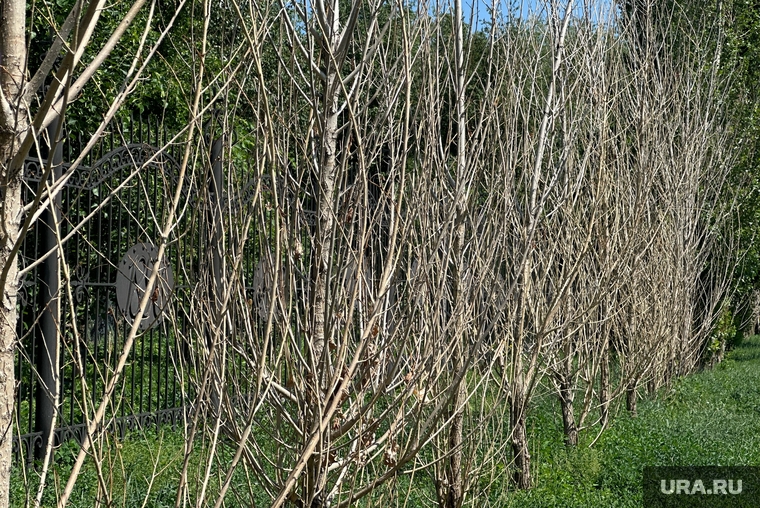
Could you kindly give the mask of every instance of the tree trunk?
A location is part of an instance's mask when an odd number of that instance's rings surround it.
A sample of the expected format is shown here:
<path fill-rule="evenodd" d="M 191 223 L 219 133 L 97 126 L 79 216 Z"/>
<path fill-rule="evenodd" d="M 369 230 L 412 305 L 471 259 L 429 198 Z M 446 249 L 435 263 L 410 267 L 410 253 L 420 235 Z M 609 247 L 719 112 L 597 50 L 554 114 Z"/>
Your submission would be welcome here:
<path fill-rule="evenodd" d="M 337 115 L 334 108 L 330 108 L 323 135 L 322 146 L 324 157 L 319 173 L 318 210 L 316 253 L 313 266 L 313 280 L 314 295 L 311 340 L 311 348 L 313 352 L 314 368 L 311 378 L 312 384 L 308 389 L 308 429 L 318 427 L 321 412 L 318 408 L 324 408 L 326 403 L 326 384 L 330 376 L 326 368 L 331 363 L 324 356 L 331 354 L 326 344 L 330 339 L 328 332 L 329 323 L 326 318 L 328 291 L 328 275 L 331 257 L 331 244 L 334 226 L 333 195 L 334 197 L 337 142 Z M 322 492 L 325 482 L 323 470 L 327 465 L 322 450 L 329 449 L 329 444 L 323 440 L 309 459 L 306 478 L 306 499 L 311 501 L 305 506 L 322 507 L 326 501 Z M 326 432 L 324 439 L 330 438 Z"/>
<path fill-rule="evenodd" d="M 574 394 L 569 382 L 565 379 L 560 381 L 560 399 L 563 424 L 565 446 L 572 447 L 577 446 L 578 440 L 578 432 L 574 415 Z"/>
<path fill-rule="evenodd" d="M 515 467 L 513 478 L 517 488 L 523 490 L 531 488 L 532 484 L 532 480 L 530 470 L 530 463 L 531 459 L 528 446 L 528 442 L 526 420 L 526 413 L 524 405 L 524 396 L 521 390 L 519 394 L 515 394 L 511 397 L 510 412 L 510 417 L 512 429 L 512 445 Z"/>
<path fill-rule="evenodd" d="M 600 422 L 603 427 L 607 425 L 609 420 L 610 389 L 609 356 L 609 348 L 603 352 L 600 370 L 600 389 L 599 393 L 600 411 Z"/>
<path fill-rule="evenodd" d="M 456 343 L 453 352 L 452 364 L 454 376 L 459 376 L 464 366 L 465 341 L 464 332 L 464 300 L 462 270 L 464 266 L 465 219 L 467 212 L 467 197 L 464 183 L 467 163 L 466 154 L 466 131 L 465 90 L 462 0 L 454 0 L 456 41 L 455 50 L 456 65 L 455 74 L 455 83 L 457 102 L 457 170 L 456 187 L 454 191 L 456 198 L 456 221 L 453 242 L 453 271 L 454 286 L 452 294 L 452 303 L 455 314 L 455 321 L 453 331 Z M 455 389 L 456 393 L 452 401 L 450 410 L 451 422 L 448 447 L 449 456 L 446 473 L 448 490 L 445 502 L 446 508 L 460 508 L 463 502 L 465 486 L 462 471 L 464 406 L 466 399 L 463 380 Z"/>
<path fill-rule="evenodd" d="M 528 447 L 528 441 L 524 416 L 514 423 L 512 445 L 516 469 L 513 478 L 517 488 L 523 490 L 531 488 L 532 484 L 532 480 L 530 470 L 530 461 L 531 459 Z"/>
<path fill-rule="evenodd" d="M 18 179 L 13 179 L 7 184 L 3 201 L 3 226 L 7 233 L 2 238 L 0 246 L 0 266 L 8 267 L 3 292 L 0 321 L 0 507 L 9 507 L 9 484 L 12 460 L 13 415 L 15 396 L 14 352 L 17 338 L 16 329 L 18 316 L 17 307 L 17 258 L 11 251 L 14 242 L 18 235 L 20 215 L 18 211 L 21 206 L 21 187 Z"/>
<path fill-rule="evenodd" d="M 632 417 L 637 417 L 637 386 L 635 381 L 631 381 L 627 387 L 626 392 L 626 406 L 628 411 Z"/>
<path fill-rule="evenodd" d="M 335 225 L 335 206 L 334 202 L 336 181 L 338 138 L 338 102 L 340 90 L 338 71 L 330 58 L 325 58 L 325 79 L 323 91 L 324 109 L 317 114 L 323 119 L 323 130 L 318 140 L 319 158 L 318 174 L 316 180 L 318 187 L 314 193 L 317 197 L 317 219 L 315 239 L 315 255 L 312 266 L 312 286 L 314 291 L 310 345 L 313 353 L 314 369 L 311 373 L 311 386 L 307 388 L 307 432 L 318 428 L 320 416 L 327 403 L 326 384 L 331 376 L 326 367 L 332 363 L 325 358 L 331 351 L 327 343 L 330 339 L 328 332 L 330 324 L 327 319 L 329 274 L 332 251 L 331 247 Z M 329 432 L 325 432 L 319 444 L 309 458 L 305 474 L 303 496 L 306 501 L 305 505 L 315 508 L 323 506 L 327 503 L 325 488 L 327 459 L 323 451 L 329 449 Z M 332 25 L 324 35 L 333 55 L 338 54 L 341 39 L 340 34 L 339 5 L 335 0 L 327 11 L 332 16 Z"/>
<path fill-rule="evenodd" d="M 13 416 L 15 393 L 14 353 L 16 344 L 18 273 L 17 257 L 12 249 L 19 233 L 21 217 L 21 167 L 11 167 L 11 161 L 17 153 L 21 136 L 27 131 L 27 107 L 22 97 L 25 81 L 26 47 L 25 35 L 26 19 L 26 4 L 24 0 L 3 0 L 0 16 L 0 186 L 1 202 L 0 219 L 2 226 L 0 233 L 0 269 L 5 276 L 0 278 L 0 284 L 3 288 L 2 303 L 0 307 L 0 508 L 9 506 L 9 485 L 12 457 Z"/>
<path fill-rule="evenodd" d="M 450 455 L 446 471 L 447 485 L 447 492 L 443 505 L 447 508 L 461 508 L 464 496 L 464 483 L 462 473 L 463 413 L 462 409 L 457 409 L 464 401 L 466 397 L 463 382 L 456 388 L 457 392 L 452 403 L 452 411 L 455 412 L 453 416 L 449 436 L 449 443 L 448 443 Z M 461 362 L 459 362 L 459 367 L 461 370 Z M 460 359 L 462 355 L 458 355 Z"/>
<path fill-rule="evenodd" d="M 716 355 L 716 359 L 715 363 L 716 365 L 722 362 L 725 356 L 726 344 L 727 341 L 725 339 L 721 341 L 720 348 Z"/>
<path fill-rule="evenodd" d="M 326 114 L 325 126 L 321 142 L 322 162 L 319 168 L 317 196 L 317 207 L 316 256 L 313 267 L 312 283 L 314 288 L 313 321 L 311 333 L 311 344 L 314 355 L 315 365 L 318 369 L 324 353 L 326 337 L 326 329 L 327 277 L 330 264 L 331 252 L 330 246 L 333 234 L 334 220 L 333 198 L 335 189 L 338 118 L 337 111 L 337 91 L 333 91 L 333 96 L 329 98 L 330 105 Z M 315 380 L 315 385 L 321 386 L 322 380 Z M 332 79 L 327 86 L 332 87 Z"/>

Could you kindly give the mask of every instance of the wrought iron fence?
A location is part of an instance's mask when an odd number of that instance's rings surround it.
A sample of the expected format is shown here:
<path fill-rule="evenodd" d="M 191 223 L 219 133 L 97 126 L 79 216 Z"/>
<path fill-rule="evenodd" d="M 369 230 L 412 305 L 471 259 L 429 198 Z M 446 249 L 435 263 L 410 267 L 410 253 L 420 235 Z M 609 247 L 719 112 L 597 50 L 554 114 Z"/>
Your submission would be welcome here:
<path fill-rule="evenodd" d="M 120 298 L 119 279 L 128 271 L 124 264 L 136 252 L 148 253 L 159 239 L 169 201 L 176 188 L 180 145 L 172 148 L 158 120 L 138 120 L 114 125 L 75 170 L 70 165 L 82 152 L 82 135 L 71 133 L 55 153 L 43 152 L 25 161 L 24 198 L 28 204 L 46 187 L 45 168 L 51 164 L 53 180 L 68 179 L 55 204 L 56 216 L 46 209 L 25 237 L 20 254 L 21 281 L 16 362 L 17 395 L 16 400 L 17 433 L 13 443 L 16 458 L 30 462 L 43 456 L 48 437 L 52 434 L 56 445 L 72 439 L 83 442 L 87 423 L 103 397 L 107 382 L 112 378 L 131 325 Z M 193 387 L 177 375 L 177 365 L 182 361 L 192 369 L 192 345 L 205 341 L 203 327 L 196 316 L 199 293 L 213 294 L 219 284 L 224 262 L 218 250 L 226 223 L 254 214 L 242 253 L 241 277 L 245 282 L 247 308 L 235 311 L 250 313 L 255 337 L 264 336 L 273 286 L 272 259 L 276 240 L 275 215 L 288 209 L 291 240 L 298 245 L 298 275 L 292 289 L 297 300 L 307 302 L 312 252 L 310 239 L 317 224 L 314 182 L 295 183 L 282 174 L 278 182 L 241 164 L 226 175 L 220 158 L 224 139 L 206 131 L 207 164 L 183 185 L 185 210 L 175 227 L 166 255 L 174 281 L 168 317 L 145 327 L 135 342 L 104 421 L 117 434 L 152 425 L 182 425 L 193 402 Z M 243 355 L 236 355 L 224 368 L 248 372 Z M 245 398 L 249 376 L 240 375 L 236 395 Z M 266 203 L 275 193 L 285 201 L 277 211 Z M 276 328 L 266 342 L 273 353 L 279 341 Z M 68 287 L 60 284 L 64 269 L 69 270 Z M 61 355 L 57 366 L 52 352 L 59 350 Z M 304 335 L 296 323 L 292 323 L 298 337 Z M 223 209 L 233 217 L 221 217 Z M 52 429 L 53 415 L 58 419 Z"/>
<path fill-rule="evenodd" d="M 55 153 L 41 153 L 24 161 L 24 198 L 28 204 L 47 184 L 42 180 L 46 163 L 52 163 L 55 179 L 68 178 L 56 204 L 57 218 L 47 209 L 26 235 L 20 253 L 21 280 L 19 298 L 18 345 L 16 357 L 16 412 L 18 433 L 13 442 L 15 457 L 30 461 L 43 454 L 48 434 L 54 431 L 56 443 L 85 437 L 87 417 L 103 396 L 105 385 L 112 375 L 130 325 L 118 308 L 116 283 L 120 262 L 132 246 L 157 242 L 162 218 L 167 212 L 165 197 L 175 188 L 177 163 L 158 120 L 136 120 L 115 125 L 72 173 L 70 164 L 82 151 L 81 135 L 71 133 Z M 138 336 L 118 386 L 107 422 L 120 432 L 153 424 L 178 424 L 185 404 L 174 366 L 180 352 L 171 328 L 165 319 Z M 196 234 L 174 243 L 168 262 L 175 275 L 175 293 L 179 300 L 189 289 L 182 263 L 193 264 L 192 256 L 201 251 L 201 235 Z M 69 288 L 59 286 L 63 268 L 70 272 Z M 60 347 L 60 362 L 56 367 L 54 351 Z M 52 416 L 57 412 L 57 428 L 51 429 Z M 54 404 L 56 384 L 59 388 L 58 403 Z M 58 249 L 58 236 L 62 241 L 62 256 Z M 50 226 L 58 222 L 58 235 Z"/>

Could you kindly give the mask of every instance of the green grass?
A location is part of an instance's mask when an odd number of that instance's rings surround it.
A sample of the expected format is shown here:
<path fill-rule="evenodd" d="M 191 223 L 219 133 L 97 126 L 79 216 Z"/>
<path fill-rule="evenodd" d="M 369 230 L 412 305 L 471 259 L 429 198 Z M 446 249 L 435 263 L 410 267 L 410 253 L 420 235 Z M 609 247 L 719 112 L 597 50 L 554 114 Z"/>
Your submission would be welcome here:
<path fill-rule="evenodd" d="M 498 485 L 469 495 L 471 505 L 513 508 L 534 508 L 641 507 L 641 477 L 644 466 L 680 465 L 760 466 L 760 337 L 753 337 L 733 352 L 714 370 L 701 372 L 678 381 L 675 386 L 639 403 L 639 417 L 632 418 L 622 411 L 593 447 L 588 447 L 599 429 L 589 429 L 583 433 L 579 447 L 568 450 L 564 445 L 556 398 L 549 394 L 537 399 L 528 421 L 534 468 L 535 489 L 525 492 L 515 492 Z M 181 432 L 149 432 L 131 435 L 121 442 L 111 437 L 101 453 L 108 464 L 106 483 L 116 506 L 136 507 L 142 505 L 154 467 L 160 472 L 152 486 L 146 507 L 174 506 L 177 482 L 182 465 L 184 441 Z M 408 507 L 431 506 L 435 496 L 430 475 L 422 471 L 412 479 L 402 476 L 364 501 L 363 506 L 400 506 L 408 495 Z M 92 461 L 87 461 L 69 506 L 93 507 L 100 490 Z M 54 476 L 48 483 L 59 487 L 48 489 L 42 506 L 55 506 L 55 492 L 67 478 L 77 449 L 74 443 L 57 451 Z M 27 472 L 28 483 L 20 467 L 15 467 L 12 475 L 11 498 L 13 507 L 24 506 L 25 500 L 34 495 L 35 472 Z M 208 461 L 200 445 L 192 454 L 190 463 L 191 497 L 196 490 L 193 479 L 201 476 Z M 227 506 L 237 506 L 249 497 L 243 471 L 241 467 Z M 209 498 L 213 499 L 219 478 L 211 482 Z M 266 497 L 255 491 L 259 504 L 266 507 Z M 227 463 L 229 451 L 218 458 L 221 464 Z"/>
<path fill-rule="evenodd" d="M 98 472 L 91 458 L 86 459 L 67 506 L 74 508 L 100 506 L 131 508 L 174 508 L 184 460 L 185 436 L 181 429 L 173 432 L 170 428 L 152 429 L 142 431 L 132 431 L 123 439 L 112 433 L 105 434 L 96 452 L 102 463 L 102 481 L 98 477 Z M 232 448 L 219 443 L 213 458 L 209 454 L 209 443 L 205 434 L 199 432 L 192 446 L 186 476 L 191 506 L 199 496 L 203 479 L 210 462 L 210 475 L 207 487 L 204 506 L 213 505 L 232 460 Z M 54 462 L 48 477 L 42 503 L 42 507 L 54 507 L 69 477 L 79 449 L 77 442 L 71 441 L 56 450 Z M 22 468 L 20 464 L 15 464 L 11 476 L 10 507 L 21 508 L 33 503 L 39 481 L 39 471 Z M 237 467 L 226 497 L 226 506 L 253 506 L 244 467 Z M 254 506 L 268 506 L 269 499 L 262 490 L 253 490 Z M 265 442 L 267 435 L 252 436 L 259 442 Z"/>
<path fill-rule="evenodd" d="M 170 432 L 147 432 L 143 434 L 134 433 L 122 442 L 109 435 L 106 445 L 99 450 L 99 455 L 104 458 L 104 478 L 116 506 L 141 506 L 148 489 L 147 478 L 151 477 L 154 468 L 163 472 L 151 488 L 148 506 L 173 506 L 177 480 L 181 466 L 183 441 L 181 434 Z M 56 491 L 62 491 L 75 460 L 78 449 L 76 443 L 70 442 L 56 451 L 55 464 L 48 479 L 42 506 L 55 506 L 57 499 Z M 80 475 L 68 506 L 77 507 L 90 507 L 95 505 L 95 500 L 102 497 L 96 470 L 88 459 Z M 22 507 L 28 499 L 34 499 L 39 481 L 38 474 L 33 470 L 24 471 L 18 464 L 11 474 L 11 507 Z M 24 481 L 25 474 L 28 480 Z"/>
<path fill-rule="evenodd" d="M 672 389 L 661 392 L 656 398 L 640 401 L 637 419 L 621 413 L 593 447 L 586 446 L 594 437 L 589 429 L 577 450 L 564 450 L 559 419 L 539 405 L 532 419 L 536 433 L 530 438 L 540 441 L 536 466 L 536 487 L 528 492 L 511 493 L 502 505 L 508 507 L 542 508 L 555 507 L 642 507 L 641 491 L 642 471 L 645 466 L 760 466 L 760 336 L 747 340 L 714 370 L 701 372 L 678 381 Z"/>

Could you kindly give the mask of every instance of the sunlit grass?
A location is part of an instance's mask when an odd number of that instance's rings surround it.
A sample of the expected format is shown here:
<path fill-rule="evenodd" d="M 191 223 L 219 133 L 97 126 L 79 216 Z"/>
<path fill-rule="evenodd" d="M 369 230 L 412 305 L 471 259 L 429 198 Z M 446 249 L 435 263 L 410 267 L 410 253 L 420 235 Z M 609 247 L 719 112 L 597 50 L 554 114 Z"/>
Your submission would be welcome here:
<path fill-rule="evenodd" d="M 526 507 L 641 507 L 641 484 L 643 467 L 659 465 L 717 465 L 721 466 L 760 465 L 760 337 L 753 337 L 733 352 L 716 368 L 680 380 L 670 389 L 663 389 L 656 397 L 641 401 L 637 419 L 621 412 L 592 448 L 597 429 L 587 429 L 575 450 L 565 448 L 557 403 L 550 392 L 538 397 L 528 422 L 534 463 L 535 488 L 527 492 L 516 492 L 507 486 L 480 480 L 468 497 L 473 506 Z M 165 429 L 160 431 L 133 432 L 121 441 L 114 435 L 107 435 L 97 453 L 103 464 L 101 480 L 92 461 L 88 459 L 69 503 L 73 507 L 89 507 L 106 501 L 106 489 L 114 506 L 133 507 L 145 506 L 156 507 L 174 506 L 184 455 L 185 438 L 182 432 Z M 414 477 L 400 476 L 360 503 L 364 506 L 433 506 L 435 501 L 434 486 L 429 472 L 419 472 Z M 71 468 L 78 448 L 74 442 L 57 449 L 53 472 L 42 505 L 53 506 Z M 16 466 L 13 471 L 11 493 L 12 506 L 20 507 L 34 497 L 39 473 Z M 191 499 L 199 493 L 200 481 L 210 460 L 204 442 L 198 441 L 193 447 L 188 468 L 188 484 Z M 258 505 L 267 506 L 267 497 L 257 489 L 249 490 L 245 472 L 241 466 L 236 473 L 228 499 L 233 504 L 251 505 L 251 495 Z M 221 447 L 212 463 L 208 499 L 213 500 L 231 457 L 231 450 Z M 505 464 L 494 464 L 503 469 L 495 478 L 508 478 Z"/>

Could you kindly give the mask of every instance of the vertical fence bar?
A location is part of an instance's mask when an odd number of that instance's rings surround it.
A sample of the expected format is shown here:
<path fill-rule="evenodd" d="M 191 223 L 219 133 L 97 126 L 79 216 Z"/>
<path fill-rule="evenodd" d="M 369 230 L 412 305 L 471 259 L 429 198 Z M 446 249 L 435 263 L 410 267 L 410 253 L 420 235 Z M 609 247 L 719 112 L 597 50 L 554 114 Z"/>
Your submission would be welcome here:
<path fill-rule="evenodd" d="M 60 347 L 59 337 L 60 333 L 60 301 L 59 297 L 60 279 L 58 254 L 56 250 L 56 254 L 49 256 L 42 265 L 40 282 L 39 303 L 42 310 L 40 321 L 41 340 L 38 341 L 37 368 L 41 381 L 37 384 L 35 422 L 35 432 L 42 432 L 42 440 L 37 442 L 35 449 L 35 458 L 43 460 L 45 453 L 45 445 L 54 429 L 52 424 L 58 398 L 58 384 L 59 374 L 58 370 Z M 61 205 L 60 193 L 52 203 L 50 208 L 45 210 L 40 217 L 41 251 L 46 252 L 57 247 L 56 227 L 58 211 Z M 47 130 L 50 145 L 48 159 L 52 166 L 53 181 L 57 181 L 62 176 L 62 145 L 56 137 L 60 119 L 56 119 Z M 44 189 L 44 182 L 40 182 L 38 193 Z"/>
<path fill-rule="evenodd" d="M 212 304 L 214 309 L 221 308 L 223 297 L 222 278 L 223 268 L 222 264 L 223 260 L 221 252 L 223 239 L 222 226 L 223 194 L 223 181 L 222 157 L 223 137 L 213 138 L 213 127 L 214 119 L 209 124 L 209 138 L 213 140 L 211 144 L 210 157 L 212 175 L 209 185 L 210 206 L 207 242 L 212 254 L 212 275 L 211 286 Z M 212 404 L 215 411 L 219 412 L 221 399 L 220 386 L 216 381 L 211 393 Z M 222 366 L 218 365 L 217 374 L 221 375 Z M 219 325 L 224 327 L 224 321 Z M 210 329 L 209 334 L 214 333 Z"/>
<path fill-rule="evenodd" d="M 214 293 L 219 300 L 216 304 L 221 305 L 222 285 L 222 255 L 220 251 L 223 240 L 222 226 L 223 194 L 223 187 L 224 183 L 222 161 L 223 138 L 219 137 L 214 140 L 211 149 L 211 156 L 213 176 L 210 193 L 212 197 L 212 236 L 215 245 L 210 246 L 213 254 L 213 272 L 215 288 Z"/>

